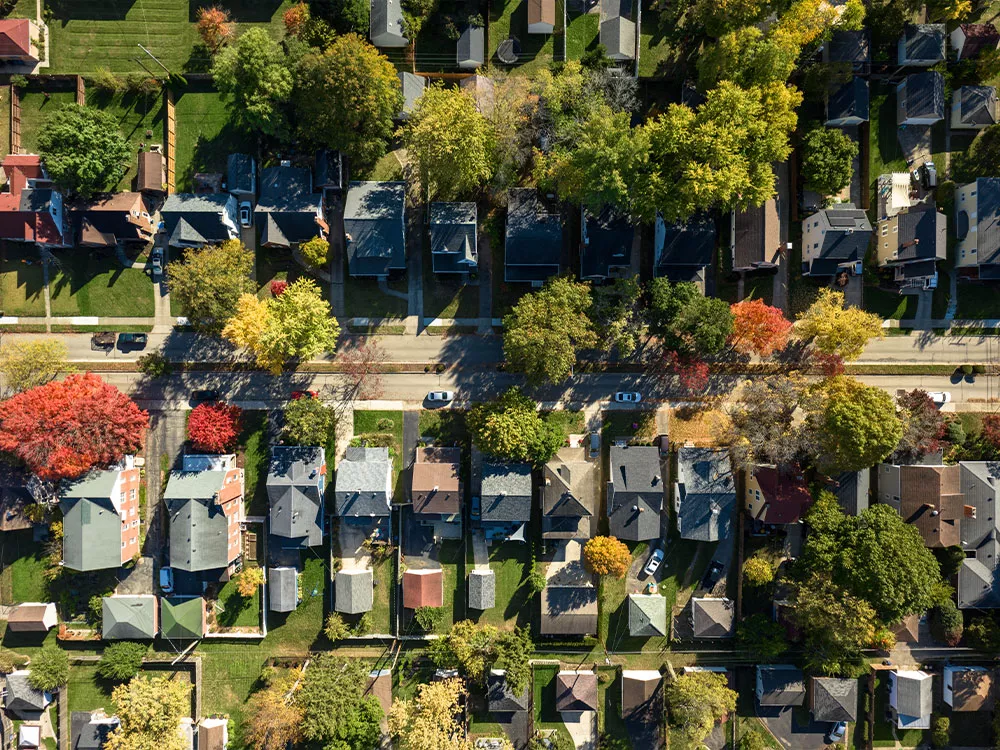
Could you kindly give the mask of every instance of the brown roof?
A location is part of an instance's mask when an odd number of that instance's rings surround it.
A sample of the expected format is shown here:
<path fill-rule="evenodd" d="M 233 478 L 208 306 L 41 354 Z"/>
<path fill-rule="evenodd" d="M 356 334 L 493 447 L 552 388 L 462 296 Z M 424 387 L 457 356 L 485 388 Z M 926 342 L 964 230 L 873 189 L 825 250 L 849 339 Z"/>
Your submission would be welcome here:
<path fill-rule="evenodd" d="M 909 465 L 900 467 L 900 513 L 903 519 L 917 528 L 928 547 L 939 548 L 960 544 L 960 520 L 963 514 L 964 497 L 960 489 L 960 468 L 957 464 L 949 466 L 931 466 Z"/>
<path fill-rule="evenodd" d="M 893 626 L 893 632 L 898 642 L 915 643 L 919 640 L 919 615 L 913 614 L 905 617 L 900 622 Z"/>
<path fill-rule="evenodd" d="M 538 23 L 555 24 L 555 0 L 528 0 L 527 21 L 529 26 Z"/>
<path fill-rule="evenodd" d="M 138 168 L 137 189 L 141 191 L 163 192 L 163 186 L 166 181 L 164 171 L 164 162 L 163 153 L 146 151 L 140 153 L 138 157 Z"/>
<path fill-rule="evenodd" d="M 590 519 L 595 513 L 597 483 L 595 479 L 598 464 L 582 460 L 561 460 L 558 456 L 546 464 L 543 469 L 542 506 L 543 516 L 543 539 L 590 537 Z M 582 453 L 582 449 L 562 449 L 568 451 L 578 450 Z"/>
<path fill-rule="evenodd" d="M 416 461 L 412 467 L 411 493 L 414 513 L 448 514 L 448 515 L 461 513 L 462 487 L 460 472 L 461 448 L 427 448 L 417 450 Z"/>
<path fill-rule="evenodd" d="M 758 518 L 765 524 L 785 524 L 796 523 L 811 505 L 813 500 L 802 474 L 795 472 L 790 473 L 780 472 L 774 466 L 755 466 L 752 472 L 759 485 L 765 504 Z"/>
<path fill-rule="evenodd" d="M 598 704 L 597 676 L 594 672 L 562 671 L 556 675 L 556 711 L 596 711 Z"/>
<path fill-rule="evenodd" d="M 44 632 L 49 629 L 43 620 L 50 605 L 43 603 L 26 603 L 14 607 L 10 612 L 8 618 L 8 627 L 11 631 L 20 632 Z"/>
<path fill-rule="evenodd" d="M 622 675 L 622 714 L 624 718 L 639 712 L 644 713 L 649 712 L 661 716 L 663 712 L 661 687 L 663 678 L 657 670 L 623 670 Z M 657 707 L 657 699 L 660 705 Z"/>
<path fill-rule="evenodd" d="M 369 674 L 367 684 L 364 692 L 364 696 L 373 696 L 377 698 L 385 714 L 388 714 L 392 703 L 392 678 L 390 669 L 383 669 L 381 670 L 373 671 Z"/>
<path fill-rule="evenodd" d="M 443 603 L 443 573 L 441 569 L 420 569 L 405 571 L 403 577 L 403 604 L 406 609 L 416 609 L 422 607 L 441 607 Z"/>
<path fill-rule="evenodd" d="M 993 24 L 962 24 L 960 27 L 965 36 L 965 40 L 961 52 L 963 58 L 976 57 L 982 49 L 995 49 L 1000 41 L 1000 33 Z"/>
<path fill-rule="evenodd" d="M 763 205 L 736 213 L 735 220 L 736 227 L 734 268 L 750 268 L 762 263 L 774 263 L 776 254 L 780 249 L 779 219 L 776 201 L 772 198 Z"/>
<path fill-rule="evenodd" d="M 992 672 L 984 669 L 963 669 L 951 673 L 953 699 L 951 708 L 955 711 L 969 712 L 974 711 L 992 711 L 994 704 L 993 677 Z"/>

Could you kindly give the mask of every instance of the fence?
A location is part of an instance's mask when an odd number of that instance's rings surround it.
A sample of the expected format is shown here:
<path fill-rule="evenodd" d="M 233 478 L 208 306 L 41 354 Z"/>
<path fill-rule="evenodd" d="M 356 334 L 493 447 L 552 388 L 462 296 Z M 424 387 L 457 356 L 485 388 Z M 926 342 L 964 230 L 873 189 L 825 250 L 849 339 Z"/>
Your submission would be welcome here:
<path fill-rule="evenodd" d="M 18 87 L 10 85 L 11 101 L 11 113 L 10 152 L 17 155 L 21 150 L 21 117 L 20 94 Z"/>
<path fill-rule="evenodd" d="M 167 138 L 166 149 L 166 167 L 167 173 L 166 177 L 167 189 L 168 194 L 173 194 L 175 190 L 176 152 L 176 126 L 174 97 L 171 89 L 167 88 L 165 93 L 166 99 Z"/>

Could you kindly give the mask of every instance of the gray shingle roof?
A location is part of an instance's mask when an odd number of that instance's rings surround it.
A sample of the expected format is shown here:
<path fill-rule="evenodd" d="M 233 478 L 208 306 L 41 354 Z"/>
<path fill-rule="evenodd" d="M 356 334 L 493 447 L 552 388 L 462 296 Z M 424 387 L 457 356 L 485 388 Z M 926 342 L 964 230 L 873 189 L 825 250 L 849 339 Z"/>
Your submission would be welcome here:
<path fill-rule="evenodd" d="M 858 710 L 858 683 L 856 679 L 848 679 L 824 677 L 812 677 L 811 681 L 812 695 L 812 711 L 814 720 L 827 722 L 856 721 Z"/>
<path fill-rule="evenodd" d="M 263 169 L 261 183 L 260 198 L 254 210 L 254 217 L 261 232 L 261 244 L 287 247 L 310 240 L 324 232 L 317 221 L 322 218 L 322 194 L 312 192 L 312 175 L 309 169 L 289 166 L 276 166 Z"/>
<path fill-rule="evenodd" d="M 6 675 L 6 682 L 7 689 L 4 704 L 7 709 L 19 716 L 41 711 L 52 701 L 52 696 L 48 693 L 33 688 L 28 681 L 29 670 L 20 670 Z"/>
<path fill-rule="evenodd" d="M 833 275 L 840 264 L 863 259 L 870 243 L 872 228 L 865 211 L 857 208 L 852 204 L 848 203 L 832 207 L 823 211 L 830 226 L 824 234 L 818 257 L 811 262 L 810 272 L 814 275 Z M 810 216 L 805 221 L 809 221 L 814 218 Z"/>
<path fill-rule="evenodd" d="M 362 517 L 377 517 L 388 516 L 391 497 L 392 464 L 387 448 L 364 448 L 352 447 L 347 449 L 345 459 L 338 465 L 335 486 L 335 513 L 339 516 Z"/>
<path fill-rule="evenodd" d="M 106 640 L 127 639 L 138 640 L 155 638 L 158 632 L 157 613 L 158 609 L 157 598 L 151 595 L 137 595 L 135 596 L 107 596 L 102 598 L 102 638 Z"/>
<path fill-rule="evenodd" d="M 682 538 L 710 542 L 729 538 L 736 501 L 734 478 L 728 451 L 723 449 L 681 447 L 678 451 L 678 475 L 675 487 L 675 507 L 678 529 Z"/>
<path fill-rule="evenodd" d="M 944 24 L 910 24 L 905 27 L 901 42 L 905 56 L 905 60 L 901 59 L 899 63 L 910 62 L 934 62 L 944 60 L 945 56 L 945 46 L 946 28 Z"/>
<path fill-rule="evenodd" d="M 909 717 L 929 717 L 932 711 L 932 679 L 923 672 L 896 671 L 896 710 L 899 715 Z"/>
<path fill-rule="evenodd" d="M 334 597 L 335 610 L 348 614 L 358 614 L 370 611 L 373 605 L 373 574 L 371 570 L 352 569 L 338 572 L 334 579 L 335 588 Z"/>
<path fill-rule="evenodd" d="M 347 237 L 347 251 L 350 273 L 354 276 L 384 276 L 392 269 L 406 269 L 404 216 L 405 208 L 405 182 L 362 182 L 352 181 L 349 186 L 344 208 L 344 230 Z"/>
<path fill-rule="evenodd" d="M 373 46 L 404 46 L 408 43 L 403 34 L 403 17 L 402 6 L 399 0 L 371 0 L 370 11 L 370 36 Z"/>
<path fill-rule="evenodd" d="M 833 33 L 830 41 L 826 44 L 824 49 L 826 62 L 849 62 L 856 65 L 862 65 L 870 62 L 870 43 L 867 29 L 856 31 L 837 31 Z"/>
<path fill-rule="evenodd" d="M 982 126 L 987 126 L 997 123 L 997 100 L 995 87 L 989 86 L 962 86 L 956 93 L 960 103 L 960 119 L 963 124 Z"/>
<path fill-rule="evenodd" d="M 600 43 L 606 46 L 608 56 L 618 58 L 633 59 L 635 55 L 636 25 L 633 21 L 622 16 L 613 16 L 600 23 L 599 32 Z"/>
<path fill-rule="evenodd" d="M 628 602 L 629 636 L 664 636 L 668 635 L 667 626 L 667 614 L 666 599 L 658 594 L 629 594 Z"/>
<path fill-rule="evenodd" d="M 477 268 L 478 259 L 477 222 L 477 208 L 475 202 L 436 202 L 431 204 L 429 218 L 433 271 L 439 273 L 466 273 Z"/>
<path fill-rule="evenodd" d="M 476 68 L 483 64 L 484 60 L 485 36 L 485 29 L 480 26 L 466 26 L 462 31 L 457 43 L 456 54 L 456 62 L 461 67 Z"/>
<path fill-rule="evenodd" d="M 117 717 L 96 717 L 89 711 L 73 711 L 71 715 L 71 750 L 102 750 L 108 737 L 119 725 Z"/>
<path fill-rule="evenodd" d="M 229 562 L 228 539 L 228 519 L 215 499 L 215 495 L 224 484 L 227 471 L 171 472 L 164 497 L 170 520 L 170 561 L 172 566 L 190 572 L 219 569 L 227 566 Z"/>
<path fill-rule="evenodd" d="M 902 119 L 915 118 L 932 118 L 943 119 L 945 107 L 944 94 L 944 80 L 941 73 L 928 71 L 920 73 L 908 75 L 905 80 L 905 88 L 897 99 L 897 108 L 902 115 Z"/>
<path fill-rule="evenodd" d="M 492 609 L 495 605 L 495 587 L 496 581 L 494 571 L 475 569 L 470 572 L 468 580 L 468 605 L 471 609 L 482 610 Z"/>
<path fill-rule="evenodd" d="M 725 638 L 732 637 L 735 632 L 735 607 L 732 601 L 722 598 L 692 598 L 691 602 L 692 608 L 693 630 L 694 638 Z"/>
<path fill-rule="evenodd" d="M 864 469 L 857 472 L 843 472 L 835 478 L 837 485 L 833 490 L 843 511 L 849 515 L 858 515 L 869 507 L 870 469 Z"/>
<path fill-rule="evenodd" d="M 866 122 L 869 118 L 870 101 L 868 80 L 862 77 L 856 76 L 838 88 L 827 97 L 827 121 L 856 118 Z"/>
<path fill-rule="evenodd" d="M 484 463 L 482 467 L 481 500 L 481 518 L 483 522 L 530 521 L 532 493 L 531 466 L 527 464 L 511 463 Z"/>
<path fill-rule="evenodd" d="M 423 94 L 426 87 L 427 79 L 409 72 L 404 71 L 400 71 L 398 75 L 403 95 L 403 106 L 398 116 L 402 119 L 406 119 L 415 106 L 418 100 Z"/>
<path fill-rule="evenodd" d="M 787 665 L 758 665 L 757 670 L 757 678 L 758 684 L 762 689 L 759 696 L 759 701 L 762 706 L 800 706 L 804 704 L 806 695 L 802 671 L 795 667 Z"/>
<path fill-rule="evenodd" d="M 509 690 L 505 677 L 505 670 L 491 669 L 487 679 L 487 694 L 490 713 L 507 713 L 525 711 L 529 708 L 529 702 L 528 687 L 526 687 L 521 695 L 516 695 Z"/>
<path fill-rule="evenodd" d="M 613 209 L 607 207 L 597 216 L 584 209 L 582 226 L 585 241 L 580 250 L 581 260 L 580 279 L 604 279 L 611 278 L 613 268 L 630 268 L 635 227 L 627 217 L 617 215 Z"/>
<path fill-rule="evenodd" d="M 121 566 L 121 520 L 110 498 L 73 498 L 64 496 L 59 505 L 63 514 L 63 563 L 72 570 L 86 571 L 115 568 Z"/>
<path fill-rule="evenodd" d="M 326 477 L 322 468 L 325 462 L 325 450 L 319 447 L 274 446 L 266 484 L 269 501 L 270 533 L 284 539 L 295 540 L 303 547 L 321 546 L 323 537 L 324 494 Z"/>
<path fill-rule="evenodd" d="M 563 233 L 560 215 L 557 210 L 548 207 L 534 188 L 515 188 L 508 191 L 508 206 L 505 236 L 505 277 L 508 282 L 531 281 L 544 281 L 560 272 Z"/>
<path fill-rule="evenodd" d="M 247 154 L 233 153 L 227 157 L 227 188 L 231 192 L 253 193 L 254 189 L 255 166 L 253 157 Z"/>
<path fill-rule="evenodd" d="M 983 275 L 982 265 L 1000 263 L 1000 176 L 989 178 L 979 178 L 975 181 L 976 187 L 977 254 L 981 268 L 979 275 Z M 957 213 L 956 232 L 959 240 L 965 240 L 970 228 L 970 218 L 966 211 L 959 209 Z"/>
<path fill-rule="evenodd" d="M 296 569 L 292 567 L 273 567 L 268 569 L 268 580 L 269 610 L 276 612 L 290 612 L 295 610 L 298 602 L 297 573 Z"/>
<path fill-rule="evenodd" d="M 610 467 L 611 479 L 608 484 L 607 503 L 611 534 L 621 539 L 641 541 L 660 537 L 660 515 L 664 494 L 664 483 L 661 476 L 658 448 L 650 446 L 612 446 L 610 450 Z"/>
<path fill-rule="evenodd" d="M 169 241 L 172 246 L 213 243 L 219 242 L 232 238 L 234 230 L 222 221 L 230 201 L 236 202 L 234 197 L 228 194 L 190 194 L 176 193 L 168 196 L 161 210 L 161 215 Z"/>
<path fill-rule="evenodd" d="M 959 608 L 1000 608 L 1000 518 L 996 512 L 996 486 L 1000 479 L 1000 462 L 961 462 L 960 467 L 960 481 L 963 503 L 975 509 L 973 516 L 965 513 L 961 519 L 960 536 L 963 549 L 974 554 L 972 558 L 966 557 L 959 571 L 957 599 Z"/>

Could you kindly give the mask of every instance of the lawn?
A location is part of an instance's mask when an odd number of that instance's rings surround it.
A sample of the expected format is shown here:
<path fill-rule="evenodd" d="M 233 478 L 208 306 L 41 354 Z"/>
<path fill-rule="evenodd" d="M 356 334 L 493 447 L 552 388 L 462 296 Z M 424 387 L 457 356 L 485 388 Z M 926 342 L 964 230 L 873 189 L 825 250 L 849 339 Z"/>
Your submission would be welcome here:
<path fill-rule="evenodd" d="M 622 679 L 617 667 L 598 667 L 598 704 L 601 709 L 598 713 L 599 733 L 608 735 L 618 740 L 615 744 L 618 750 L 631 750 L 631 743 L 627 727 L 621 716 L 621 705 Z"/>
<path fill-rule="evenodd" d="M 178 192 L 190 192 L 193 188 L 192 175 L 201 172 L 226 172 L 228 154 L 236 152 L 256 152 L 255 143 L 235 128 L 223 96 L 211 90 L 207 85 L 198 83 L 175 93 L 176 143 L 176 187 Z"/>
<path fill-rule="evenodd" d="M 444 576 L 443 585 L 444 596 L 443 605 L 444 615 L 442 629 L 447 629 L 454 623 L 466 618 L 466 605 L 465 601 L 466 591 L 464 540 L 447 540 L 441 542 L 439 556 Z"/>
<path fill-rule="evenodd" d="M 223 585 L 219 592 L 216 604 L 224 608 L 222 612 L 216 612 L 216 621 L 219 628 L 256 628 L 260 626 L 261 604 L 259 587 L 257 587 L 252 597 L 246 598 L 240 595 L 237 589 L 236 579 L 232 579 Z"/>
<path fill-rule="evenodd" d="M 607 447 L 617 438 L 629 438 L 636 442 L 651 443 L 656 433 L 655 413 L 651 411 L 616 411 L 602 411 L 603 424 L 602 429 L 603 441 Z"/>
<path fill-rule="evenodd" d="M 99 677 L 96 671 L 96 665 L 91 664 L 71 665 L 69 670 L 68 693 L 69 711 L 92 711 L 103 707 L 109 716 L 118 710 L 111 698 L 111 694 L 114 684 Z"/>
<path fill-rule="evenodd" d="M 549 424 L 560 428 L 567 437 L 571 434 L 582 434 L 585 430 L 585 425 L 584 412 L 577 410 L 577 411 L 562 409 L 543 413 L 544 420 Z"/>
<path fill-rule="evenodd" d="M 408 312 L 408 300 L 386 294 L 380 290 L 376 279 L 351 277 L 348 268 L 348 259 L 344 257 L 345 268 L 344 277 L 349 282 L 344 285 L 345 309 L 347 317 L 380 318 L 404 318 Z M 394 291 L 408 293 L 408 281 L 405 277 L 387 281 L 388 287 Z"/>
<path fill-rule="evenodd" d="M 272 280 L 282 280 L 291 283 L 304 274 L 304 269 L 294 259 L 290 251 L 281 248 L 267 247 L 258 247 L 256 254 L 256 278 L 259 290 L 259 296 L 263 298 L 271 297 L 269 286 Z M 324 298 L 328 293 L 328 283 L 319 283 Z"/>
<path fill-rule="evenodd" d="M 656 77 L 660 79 L 669 78 L 682 81 L 686 74 L 684 69 L 686 56 L 681 46 L 689 32 L 684 27 L 683 15 L 688 4 L 673 4 L 667 5 L 648 0 L 639 0 L 642 4 L 642 20 L 640 32 L 640 51 L 638 75 L 642 78 Z"/>
<path fill-rule="evenodd" d="M 372 632 L 378 634 L 391 634 L 393 630 L 392 614 L 390 601 L 394 582 L 394 561 L 391 557 L 373 566 L 373 579 L 374 585 L 373 604 L 370 616 L 372 623 Z"/>
<path fill-rule="evenodd" d="M 50 285 L 51 311 L 54 316 L 97 316 L 152 317 L 155 313 L 154 290 L 152 281 L 143 269 L 123 268 L 114 257 L 102 256 L 89 251 L 71 251 L 68 255 L 60 252 L 61 271 L 50 267 Z"/>
<path fill-rule="evenodd" d="M 110 95 L 92 90 L 87 92 L 87 103 L 108 113 L 115 119 L 121 132 L 129 142 L 133 154 L 139 150 L 139 144 L 165 144 L 166 109 L 164 97 L 161 93 L 145 96 L 126 94 Z M 137 163 L 134 158 L 128 163 L 128 169 L 116 189 L 120 191 L 130 190 L 134 187 L 133 182 L 137 176 Z"/>
<path fill-rule="evenodd" d="M 985 319 L 995 319 L 1000 317 L 1000 303 L 998 303 L 998 292 L 1000 288 L 991 284 L 977 283 L 963 283 L 959 282 L 957 289 L 958 302 L 956 318 L 980 320 Z"/>
<path fill-rule="evenodd" d="M 419 415 L 419 433 L 421 437 L 431 438 L 435 443 L 443 445 L 466 445 L 469 441 L 469 435 L 466 424 L 464 411 L 453 409 L 445 410 L 422 410 Z"/>
<path fill-rule="evenodd" d="M 423 313 L 425 317 L 446 319 L 463 318 L 475 318 L 479 316 L 479 287 L 463 282 L 462 276 L 457 274 L 437 274 L 433 272 L 433 256 L 431 252 L 428 231 L 421 232 L 423 244 Z"/>
<path fill-rule="evenodd" d="M 491 624 L 501 628 L 510 629 L 530 626 L 532 613 L 534 609 L 534 596 L 529 587 L 527 579 L 532 569 L 530 545 L 518 542 L 505 542 L 489 547 L 490 567 L 494 571 L 496 600 L 492 609 L 482 611 L 470 609 L 469 616 L 474 622 Z M 473 559 L 470 547 L 466 557 L 468 565 L 467 573 L 471 571 Z"/>
<path fill-rule="evenodd" d="M 41 317 L 45 315 L 43 270 L 36 250 L 12 243 L 2 242 L 3 254 L 0 263 L 0 306 L 5 314 L 11 316 L 34 316 Z"/>
<path fill-rule="evenodd" d="M 867 311 L 875 313 L 884 319 L 905 320 L 914 319 L 918 302 L 916 294 L 901 295 L 896 292 L 882 289 L 872 285 L 866 285 L 863 290 L 864 307 Z"/>
<path fill-rule="evenodd" d="M 402 411 L 362 410 L 354 410 L 354 433 L 355 437 L 370 435 L 390 435 L 392 439 L 390 447 L 390 453 L 393 459 L 394 470 L 397 475 L 402 469 L 403 417 Z"/>
<path fill-rule="evenodd" d="M 875 687 L 875 706 L 874 747 L 897 747 L 896 738 L 902 747 L 918 747 L 924 742 L 925 730 L 902 730 L 891 726 L 885 718 L 888 705 L 889 690 L 887 677 L 877 676 Z M 879 675 L 884 673 L 875 673 Z"/>
<path fill-rule="evenodd" d="M 398 181 L 403 179 L 402 165 L 395 151 L 390 151 L 382 156 L 368 172 L 361 171 L 356 179 L 380 181 Z"/>
<path fill-rule="evenodd" d="M 505 3 L 498 0 L 491 7 L 489 32 L 490 46 L 488 59 L 494 59 L 497 48 L 502 41 L 512 36 L 519 40 L 521 50 L 518 64 L 526 72 L 548 65 L 553 59 L 561 59 L 563 48 L 562 32 L 563 0 L 555 0 L 555 29 L 553 34 L 527 34 L 527 16 L 528 0 L 509 0 Z"/>
<path fill-rule="evenodd" d="M 243 460 L 245 488 L 244 502 L 249 515 L 265 515 L 267 511 L 267 500 L 266 483 L 270 455 L 267 437 L 267 411 L 246 411 L 243 415 L 242 431 L 239 440 Z"/>
<path fill-rule="evenodd" d="M 33 541 L 33 532 L 29 530 L 4 533 L 0 551 L 4 568 L 0 572 L 0 603 L 7 604 L 25 602 L 49 602 L 44 574 L 46 567 L 45 560 L 41 546 Z"/>
<path fill-rule="evenodd" d="M 74 91 L 62 91 L 46 93 L 30 88 L 21 93 L 21 148 L 24 153 L 38 153 L 38 137 L 41 127 L 48 115 L 64 106 L 74 104 L 76 100 Z"/>
<path fill-rule="evenodd" d="M 556 676 L 560 669 L 558 665 L 545 664 L 533 666 L 533 701 L 535 730 L 556 730 L 561 736 L 560 741 L 556 743 L 556 747 L 574 747 L 573 743 L 559 713 L 555 710 L 556 702 Z"/>
<path fill-rule="evenodd" d="M 593 12 L 581 14 L 569 20 L 566 35 L 566 51 L 568 60 L 580 60 L 586 52 L 596 49 L 599 41 L 600 16 L 596 6 Z"/>

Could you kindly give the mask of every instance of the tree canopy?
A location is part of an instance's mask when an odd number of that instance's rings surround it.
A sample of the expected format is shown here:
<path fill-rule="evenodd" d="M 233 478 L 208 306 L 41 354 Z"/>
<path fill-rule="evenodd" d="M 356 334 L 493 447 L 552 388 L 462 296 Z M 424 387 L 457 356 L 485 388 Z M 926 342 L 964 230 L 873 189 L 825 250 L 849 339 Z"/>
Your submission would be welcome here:
<path fill-rule="evenodd" d="M 144 657 L 148 649 L 148 644 L 131 641 L 117 641 L 106 645 L 97 667 L 97 672 L 99 676 L 105 679 L 118 682 L 123 682 L 136 676 L 140 671 Z"/>
<path fill-rule="evenodd" d="M 510 631 L 503 631 L 488 623 L 475 623 L 469 620 L 463 620 L 453 625 L 447 634 L 428 645 L 428 653 L 439 667 L 460 668 L 470 679 L 483 683 L 491 669 L 504 669 L 507 686 L 514 694 L 519 695 L 529 688 L 531 676 L 530 659 L 534 649 L 529 630 L 521 628 Z"/>
<path fill-rule="evenodd" d="M 736 401 L 729 408 L 729 423 L 723 430 L 722 441 L 730 445 L 735 464 L 746 469 L 757 463 L 784 465 L 793 463 L 804 448 L 803 437 L 792 419 L 801 401 L 805 385 L 801 379 L 779 376 L 773 376 L 745 382 Z"/>
<path fill-rule="evenodd" d="M 373 750 L 378 747 L 381 736 L 380 722 L 385 715 L 376 697 L 363 695 L 367 680 L 369 668 L 364 662 L 356 659 L 344 659 L 331 652 L 324 652 L 312 661 L 302 680 L 300 689 L 295 695 L 295 703 L 303 712 L 302 736 L 307 740 L 338 750 Z"/>
<path fill-rule="evenodd" d="M 294 80 L 288 57 L 266 28 L 254 27 L 241 34 L 232 45 L 224 48 L 216 57 L 212 71 L 215 84 L 219 91 L 230 97 L 230 108 L 234 121 L 247 131 L 258 132 L 282 140 L 289 136 L 289 127 L 287 109 L 293 90 Z"/>
<path fill-rule="evenodd" d="M 615 348 L 622 357 L 629 357 L 634 353 L 648 330 L 642 308 L 638 302 L 641 295 L 641 288 L 637 277 L 615 279 L 612 284 L 595 287 L 592 291 L 592 304 L 590 316 L 597 331 L 599 341 L 607 352 Z"/>
<path fill-rule="evenodd" d="M 896 400 L 903 429 L 902 437 L 892 454 L 892 462 L 904 464 L 918 462 L 923 456 L 938 451 L 947 432 L 948 424 L 945 418 L 926 391 L 917 389 L 897 395 Z"/>
<path fill-rule="evenodd" d="M 816 301 L 805 311 L 799 315 L 795 328 L 796 336 L 811 342 L 819 352 L 837 355 L 847 361 L 857 359 L 871 339 L 884 337 L 881 317 L 856 307 L 845 307 L 844 293 L 825 287 L 820 289 Z"/>
<path fill-rule="evenodd" d="M 767 357 L 785 348 L 792 326 L 779 308 L 768 305 L 762 300 L 750 299 L 731 305 L 733 329 L 730 342 L 735 350 L 744 354 L 754 354 L 761 357 Z"/>
<path fill-rule="evenodd" d="M 712 672 L 691 672 L 680 676 L 666 685 L 667 712 L 672 729 L 671 737 L 675 732 L 681 736 L 686 746 L 697 747 L 711 732 L 717 722 L 736 709 L 737 693 L 728 687 L 725 675 Z"/>
<path fill-rule="evenodd" d="M 46 645 L 32 658 L 29 669 L 28 681 L 31 686 L 38 690 L 51 691 L 66 684 L 69 676 L 69 664 L 67 652 L 54 645 Z"/>
<path fill-rule="evenodd" d="M 98 192 L 114 190 L 125 174 L 131 154 L 130 145 L 120 131 L 116 120 L 110 113 L 99 109 L 74 104 L 65 106 L 45 118 L 38 133 L 38 150 L 49 176 L 57 186 L 70 193 L 86 198 Z"/>
<path fill-rule="evenodd" d="M 538 412 L 534 401 L 515 387 L 510 389 L 494 402 L 476 404 L 468 411 L 466 422 L 474 444 L 486 455 L 518 461 L 530 461 L 539 466 L 548 461 L 565 442 L 565 436 L 560 428 L 544 420 Z"/>
<path fill-rule="evenodd" d="M 876 613 L 869 603 L 832 582 L 827 575 L 815 574 L 795 589 L 793 616 L 803 634 L 807 661 L 815 670 L 828 675 L 851 676 L 863 663 L 863 649 L 871 648 L 879 623 Z"/>
<path fill-rule="evenodd" d="M 119 727 L 106 740 L 104 747 L 110 750 L 149 750 L 156 748 L 163 750 L 185 750 L 185 740 L 178 730 L 179 719 L 191 713 L 190 694 L 191 684 L 166 677 L 149 677 L 138 676 L 126 684 L 116 687 L 112 692 L 112 700 L 117 709 L 115 713 L 120 721 Z"/>
<path fill-rule="evenodd" d="M 238 301 L 243 294 L 256 294 L 256 286 L 251 277 L 255 261 L 254 253 L 245 247 L 236 239 L 198 249 L 187 249 L 182 260 L 172 261 L 168 266 L 171 296 L 179 303 L 182 316 L 186 317 L 192 326 L 209 333 L 219 333 L 236 311 Z"/>
<path fill-rule="evenodd" d="M 285 424 L 282 433 L 286 444 L 308 446 L 325 446 L 329 440 L 335 423 L 334 411 L 317 398 L 307 398 L 303 397 L 289 402 L 284 409 Z"/>
<path fill-rule="evenodd" d="M 302 676 L 300 669 L 293 669 L 267 678 L 265 688 L 252 694 L 247 701 L 243 724 L 245 742 L 254 750 L 286 750 L 289 744 L 295 745 L 302 741 L 301 725 L 303 721 L 303 710 L 295 703 L 295 697 L 299 688 L 297 684 Z"/>
<path fill-rule="evenodd" d="M 461 714 L 460 703 L 466 693 L 461 681 L 456 678 L 419 685 L 415 699 L 409 700 L 395 700 L 388 716 L 389 731 L 396 746 L 403 750 L 466 750 L 472 745 L 458 719 Z"/>
<path fill-rule="evenodd" d="M 715 42 L 706 46 L 697 63 L 700 88 L 704 90 L 712 90 L 720 81 L 728 80 L 744 87 L 787 81 L 794 69 L 797 55 L 795 50 L 786 49 L 765 36 L 761 30 L 754 26 L 745 26 L 723 35 Z"/>
<path fill-rule="evenodd" d="M 628 571 L 632 561 L 631 553 L 625 544 L 613 536 L 595 536 L 586 541 L 583 552 L 583 559 L 585 567 L 592 573 L 596 575 L 609 575 L 615 578 L 624 578 Z"/>
<path fill-rule="evenodd" d="M 67 362 L 68 352 L 65 343 L 57 339 L 12 339 L 3 342 L 0 346 L 0 373 L 4 378 L 4 397 L 43 385 L 54 380 L 60 372 L 70 372 L 74 369 Z"/>
<path fill-rule="evenodd" d="M 850 183 L 853 172 L 853 160 L 858 154 L 858 144 L 839 129 L 818 126 L 807 132 L 802 141 L 802 176 L 806 187 L 823 195 L 835 195 Z"/>

